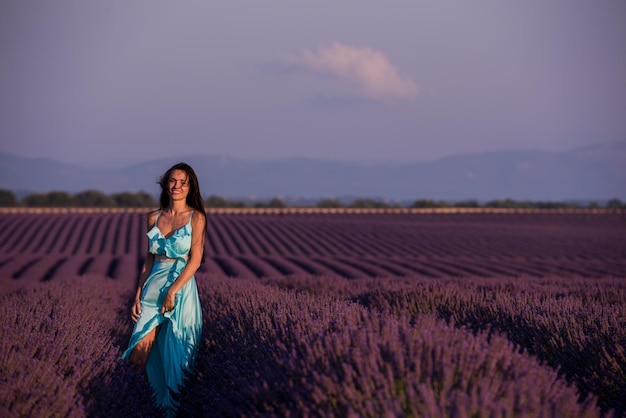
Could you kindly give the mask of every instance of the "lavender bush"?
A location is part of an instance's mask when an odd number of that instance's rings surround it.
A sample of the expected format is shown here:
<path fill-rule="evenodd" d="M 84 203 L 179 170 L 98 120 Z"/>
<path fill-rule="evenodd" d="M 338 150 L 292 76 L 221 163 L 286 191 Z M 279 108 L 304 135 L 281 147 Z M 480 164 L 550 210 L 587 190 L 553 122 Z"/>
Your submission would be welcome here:
<path fill-rule="evenodd" d="M 85 276 L 65 280 L 59 279 L 32 289 L 19 291 L 3 296 L 0 301 L 0 314 L 3 319 L 0 342 L 0 416 L 39 416 L 158 416 L 158 412 L 152 405 L 149 387 L 142 377 L 125 363 L 119 362 L 121 333 L 127 333 L 128 324 L 120 325 L 120 309 L 126 305 L 121 298 L 123 288 L 113 281 L 97 276 Z M 125 308 L 123 318 L 128 318 Z"/>
<path fill-rule="evenodd" d="M 456 328 L 429 314 L 401 315 L 371 309 L 330 294 L 315 294 L 267 286 L 256 280 L 236 280 L 215 276 L 199 276 L 205 323 L 202 345 L 195 369 L 182 393 L 181 416 L 601 416 L 593 395 L 581 401 L 578 392 L 558 375 L 499 336 Z M 126 342 L 131 327 L 125 300 L 131 296 L 123 284 L 96 275 L 48 282 L 37 288 L 7 294 L 0 300 L 5 320 L 2 336 L 0 411 L 6 416 L 160 416 L 150 401 L 150 389 L 140 376 L 119 359 L 120 349 Z"/>
<path fill-rule="evenodd" d="M 626 382 L 626 225 L 621 214 L 442 214 L 286 215 L 210 215 L 206 259 L 197 275 L 205 320 L 201 351 L 193 373 L 182 390 L 181 416 L 602 416 L 625 416 Z M 144 378 L 119 358 L 130 336 L 129 304 L 146 248 L 144 214 L 81 214 L 8 214 L 0 218 L 0 227 L 8 236 L 0 242 L 0 311 L 4 320 L 0 337 L 0 416 L 159 416 Z"/>
<path fill-rule="evenodd" d="M 266 283 L 285 288 L 307 291 L 317 295 L 332 294 L 382 312 L 387 312 L 399 317 L 406 316 L 414 321 L 425 313 L 432 313 L 445 320 L 473 330 L 502 334 L 540 360 L 555 368 L 571 382 L 576 384 L 583 395 L 594 394 L 599 395 L 599 403 L 604 409 L 615 408 L 619 415 L 623 415 L 626 408 L 626 280 L 611 278 L 602 279 L 522 278 L 468 278 L 444 280 L 412 277 L 354 281 L 332 277 L 299 276 L 295 277 L 267 279 Z"/>
<path fill-rule="evenodd" d="M 329 294 L 317 295 L 262 286 L 258 281 L 215 278 L 200 282 L 205 318 L 204 343 L 196 367 L 196 373 L 185 390 L 182 409 L 185 416 L 217 415 L 222 416 L 522 416 L 601 416 L 592 396 L 580 401 L 576 390 L 558 377 L 557 372 L 541 365 L 532 356 L 522 353 L 504 338 L 455 328 L 427 313 L 411 318 L 377 312 L 339 299 Z"/>

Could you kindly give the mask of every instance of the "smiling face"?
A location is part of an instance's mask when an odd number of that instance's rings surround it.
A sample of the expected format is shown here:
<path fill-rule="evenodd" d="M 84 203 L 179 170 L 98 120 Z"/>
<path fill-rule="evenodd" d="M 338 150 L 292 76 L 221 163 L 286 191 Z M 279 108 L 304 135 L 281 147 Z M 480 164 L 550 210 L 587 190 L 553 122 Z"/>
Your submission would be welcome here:
<path fill-rule="evenodd" d="M 168 180 L 167 187 L 168 193 L 170 198 L 172 202 L 180 200 L 185 200 L 189 192 L 189 182 L 187 174 L 181 170 L 173 170 L 170 175 Z"/>

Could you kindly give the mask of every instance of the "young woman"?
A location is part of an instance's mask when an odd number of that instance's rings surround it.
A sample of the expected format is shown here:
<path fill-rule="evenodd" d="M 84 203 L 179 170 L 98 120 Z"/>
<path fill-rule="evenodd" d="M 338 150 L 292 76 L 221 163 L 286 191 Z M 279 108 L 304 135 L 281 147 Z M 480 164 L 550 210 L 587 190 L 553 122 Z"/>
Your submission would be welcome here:
<path fill-rule="evenodd" d="M 202 313 L 194 275 L 203 261 L 206 224 L 206 216 L 197 178 L 192 168 L 184 163 L 179 163 L 167 170 L 160 180 L 161 191 L 160 200 L 160 209 L 150 214 L 147 221 L 148 252 L 140 277 L 136 296 L 131 311 L 131 317 L 135 324 L 128 348 L 122 356 L 144 371 L 153 389 L 156 402 L 167 410 L 169 416 L 175 415 L 178 405 L 175 394 L 179 392 L 185 373 L 193 365 L 202 330 Z"/>

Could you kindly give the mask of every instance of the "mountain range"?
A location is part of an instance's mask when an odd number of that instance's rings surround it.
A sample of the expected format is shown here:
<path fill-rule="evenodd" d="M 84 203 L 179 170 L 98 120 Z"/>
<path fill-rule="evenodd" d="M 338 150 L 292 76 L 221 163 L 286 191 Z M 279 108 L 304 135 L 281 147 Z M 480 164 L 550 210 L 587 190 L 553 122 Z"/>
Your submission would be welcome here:
<path fill-rule="evenodd" d="M 192 165 L 198 175 L 204 196 L 215 195 L 230 198 L 266 198 L 277 197 L 322 198 L 345 197 L 399 200 L 432 199 L 453 201 L 470 199 L 485 200 L 510 198 L 518 200 L 561 200 L 626 198 L 626 141 L 617 141 L 560 152 L 533 150 L 512 150 L 450 156 L 426 162 L 364 164 L 351 162 L 303 158 L 288 158 L 273 160 L 250 160 L 219 156 L 194 155 L 185 157 L 151 160 L 118 168 L 104 169 L 64 163 L 44 158 L 27 158 L 0 152 L 0 188 L 12 190 L 19 195 L 35 192 L 62 190 L 72 193 L 90 189 L 99 190 L 106 193 L 147 191 L 156 195 L 158 191 L 157 179 L 173 163 L 184 161 Z"/>

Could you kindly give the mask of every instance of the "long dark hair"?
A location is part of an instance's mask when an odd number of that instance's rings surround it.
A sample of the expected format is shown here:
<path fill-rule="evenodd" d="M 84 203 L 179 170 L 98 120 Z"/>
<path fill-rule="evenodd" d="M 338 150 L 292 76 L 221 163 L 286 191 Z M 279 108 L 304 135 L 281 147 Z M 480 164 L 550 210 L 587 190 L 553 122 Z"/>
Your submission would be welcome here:
<path fill-rule="evenodd" d="M 170 203 L 168 191 L 168 185 L 170 177 L 173 171 L 178 170 L 185 172 L 188 181 L 189 191 L 186 200 L 186 204 L 202 214 L 206 220 L 206 213 L 203 200 L 201 194 L 198 179 L 192 167 L 186 163 L 181 162 L 174 165 L 165 172 L 160 178 L 158 183 L 161 188 L 161 192 L 159 200 L 160 209 L 168 208 Z M 202 262 L 204 262 L 204 252 L 203 250 Z M 202 233 L 206 233 L 206 221 L 205 223 L 205 231 Z"/>

